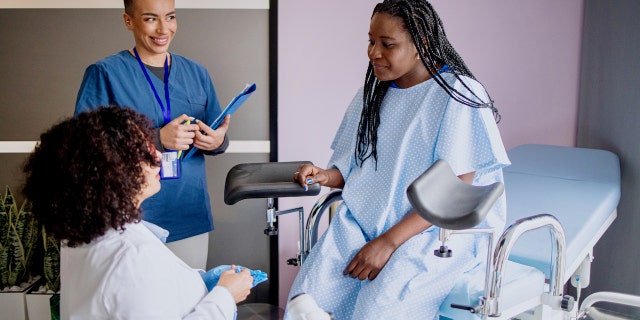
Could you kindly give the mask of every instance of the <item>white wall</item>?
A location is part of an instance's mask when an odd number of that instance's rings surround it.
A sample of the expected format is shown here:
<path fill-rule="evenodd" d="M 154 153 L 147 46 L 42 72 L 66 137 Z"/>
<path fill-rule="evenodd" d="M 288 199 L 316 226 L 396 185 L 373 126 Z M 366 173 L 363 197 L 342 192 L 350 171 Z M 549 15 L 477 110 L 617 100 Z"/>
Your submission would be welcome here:
<path fill-rule="evenodd" d="M 583 2 L 546 0 L 526 1 L 494 0 L 461 0 L 457 1 L 433 0 L 432 3 L 442 18 L 448 37 L 477 78 L 487 87 L 502 115 L 502 121 L 499 126 L 506 146 L 510 148 L 523 143 L 539 143 L 575 146 L 576 132 Z M 279 68 L 279 116 L 278 131 L 279 161 L 310 160 L 321 166 L 325 166 L 330 156 L 329 147 L 344 111 L 358 88 L 362 85 L 367 64 L 366 50 L 369 18 L 377 1 L 307 0 L 283 0 L 278 2 L 279 26 Z M 295 217 L 280 219 L 280 260 L 294 256 L 297 251 L 297 227 Z M 284 306 L 289 289 L 298 268 L 280 264 L 280 305 Z M 307 213 L 315 198 L 280 199 L 280 208 L 288 208 L 304 205 Z"/>

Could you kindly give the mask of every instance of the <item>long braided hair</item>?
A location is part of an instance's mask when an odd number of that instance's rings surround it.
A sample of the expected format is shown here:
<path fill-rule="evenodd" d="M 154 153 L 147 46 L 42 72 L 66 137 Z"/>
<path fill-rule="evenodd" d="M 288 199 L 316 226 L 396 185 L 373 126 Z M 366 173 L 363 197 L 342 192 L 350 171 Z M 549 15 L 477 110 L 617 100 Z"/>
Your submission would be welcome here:
<path fill-rule="evenodd" d="M 472 93 L 474 97 L 468 97 L 457 90 L 445 80 L 437 70 L 443 66 L 448 66 L 449 71 L 459 80 L 462 75 L 476 80 L 462 59 L 447 39 L 442 22 L 430 3 L 425 0 L 387 0 L 375 6 L 372 16 L 378 13 L 385 13 L 402 19 L 405 27 L 410 35 L 421 60 L 435 82 L 452 98 L 458 102 L 474 108 L 491 108 L 496 122 L 500 122 L 500 116 L 490 97 L 488 102 L 482 101 L 464 82 L 460 81 L 463 86 Z M 356 163 L 360 162 L 360 167 L 368 158 L 373 157 L 377 167 L 377 132 L 380 122 L 380 111 L 383 100 L 392 81 L 380 81 L 376 78 L 372 64 L 369 62 L 365 80 L 362 111 L 358 130 L 358 141 L 355 151 Z"/>

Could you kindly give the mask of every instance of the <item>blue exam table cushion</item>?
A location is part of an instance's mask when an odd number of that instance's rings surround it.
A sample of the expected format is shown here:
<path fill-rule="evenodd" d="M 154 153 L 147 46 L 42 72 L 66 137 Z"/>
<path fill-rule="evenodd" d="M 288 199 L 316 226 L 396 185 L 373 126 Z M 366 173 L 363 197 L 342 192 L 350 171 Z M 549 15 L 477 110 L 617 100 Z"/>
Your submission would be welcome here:
<path fill-rule="evenodd" d="M 603 228 L 615 218 L 616 210 L 620 197 L 620 178 L 619 159 L 615 154 L 603 150 L 543 145 L 523 145 L 507 151 L 512 165 L 504 169 L 504 175 L 507 204 L 507 226 L 519 219 L 538 214 L 546 213 L 555 216 L 563 226 L 567 243 L 565 281 L 576 270 L 570 270 L 571 266 L 577 266 L 584 258 L 583 254 L 589 244 L 593 245 Z M 524 234 L 513 248 L 509 260 L 538 268 L 549 278 L 549 264 L 551 252 L 551 242 L 548 230 L 538 229 Z"/>

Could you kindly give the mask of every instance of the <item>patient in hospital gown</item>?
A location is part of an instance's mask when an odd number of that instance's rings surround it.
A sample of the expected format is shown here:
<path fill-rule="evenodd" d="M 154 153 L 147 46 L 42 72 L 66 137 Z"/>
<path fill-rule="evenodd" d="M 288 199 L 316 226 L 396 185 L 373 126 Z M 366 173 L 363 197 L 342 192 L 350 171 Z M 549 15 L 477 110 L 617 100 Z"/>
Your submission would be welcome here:
<path fill-rule="evenodd" d="M 293 178 L 304 186 L 316 182 L 329 187 L 342 188 L 343 203 L 339 207 L 328 229 L 313 249 L 298 273 L 290 292 L 289 299 L 301 293 L 309 293 L 323 309 L 332 312 L 337 319 L 432 319 L 446 296 L 463 273 L 483 265 L 486 257 L 486 235 L 455 235 L 447 244 L 455 250 L 451 258 L 437 258 L 432 252 L 440 246 L 437 228 L 416 214 L 406 196 L 406 187 L 438 159 L 445 159 L 463 181 L 477 185 L 486 185 L 502 180 L 502 168 L 509 164 L 496 123 L 499 116 L 488 94 L 447 41 L 438 16 L 427 1 L 391 0 L 377 5 L 371 20 L 368 52 L 370 63 L 364 87 L 359 90 L 346 112 L 331 147 L 334 152 L 326 170 L 309 164 L 299 167 Z M 497 234 L 501 233 L 505 222 L 505 199 L 503 195 L 496 203 L 480 226 L 495 228 Z M 412 19 L 418 17 L 425 20 L 432 28 L 421 30 Z M 437 52 L 415 43 L 440 48 Z M 432 33 L 437 33 L 439 40 L 435 41 Z"/>

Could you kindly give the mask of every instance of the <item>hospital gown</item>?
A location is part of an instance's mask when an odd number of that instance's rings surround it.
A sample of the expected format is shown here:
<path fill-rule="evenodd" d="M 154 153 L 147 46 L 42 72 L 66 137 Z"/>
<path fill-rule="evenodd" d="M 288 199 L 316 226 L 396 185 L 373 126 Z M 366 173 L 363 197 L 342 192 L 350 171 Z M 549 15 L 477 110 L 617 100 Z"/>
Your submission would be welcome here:
<path fill-rule="evenodd" d="M 328 166 L 339 169 L 344 178 L 343 201 L 329 227 L 303 264 L 291 288 L 289 299 L 300 293 L 307 293 L 314 297 L 320 307 L 333 313 L 336 319 L 430 319 L 434 317 L 442 301 L 463 273 L 475 267 L 482 267 L 486 254 L 486 235 L 454 235 L 447 244 L 454 250 L 453 257 L 447 259 L 435 257 L 432 252 L 439 247 L 438 229 L 434 226 L 411 238 L 398 248 L 375 279 L 362 281 L 342 274 L 346 266 L 365 243 L 381 235 L 413 210 L 405 193 L 408 185 L 438 159 L 446 160 L 457 175 L 475 171 L 474 185 L 485 185 L 502 180 L 502 168 L 510 164 L 490 108 L 472 108 L 455 101 L 432 79 L 409 88 L 389 88 L 381 109 L 381 119 L 378 131 L 378 165 L 370 158 L 361 166 L 355 162 L 354 151 L 357 141 L 357 130 L 362 108 L 362 87 L 358 92 L 346 112 L 332 145 L 334 152 Z M 504 195 L 496 203 L 481 226 L 495 228 L 498 235 L 504 227 L 506 210 Z M 489 100 L 483 87 L 476 81 L 463 77 L 465 82 L 484 102 Z M 467 97 L 474 97 L 452 74 L 444 74 L 444 78 Z"/>

